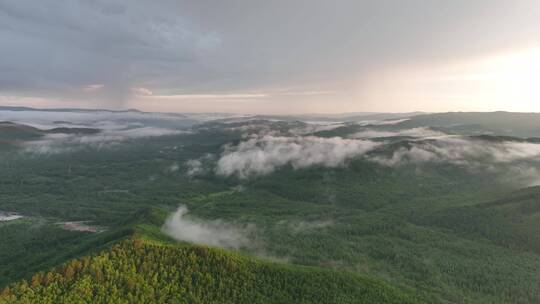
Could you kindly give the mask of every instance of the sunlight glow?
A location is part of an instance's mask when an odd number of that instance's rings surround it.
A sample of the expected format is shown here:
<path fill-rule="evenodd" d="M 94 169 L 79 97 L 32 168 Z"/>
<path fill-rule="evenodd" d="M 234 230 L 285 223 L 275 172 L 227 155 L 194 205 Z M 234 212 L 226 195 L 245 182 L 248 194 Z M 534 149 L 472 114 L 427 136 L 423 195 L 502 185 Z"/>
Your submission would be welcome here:
<path fill-rule="evenodd" d="M 477 83 L 471 87 L 471 95 L 487 106 L 492 104 L 506 108 L 511 110 L 522 111 L 538 110 L 540 105 L 540 48 L 535 48 L 498 56 L 489 57 L 477 63 L 466 67 L 470 72 L 460 75 L 460 81 L 464 83 Z"/>
<path fill-rule="evenodd" d="M 375 77 L 368 83 L 362 87 L 363 93 L 362 97 L 374 104 L 390 103 L 399 110 L 410 110 L 412 105 L 417 109 L 423 109 L 429 111 L 494 111 L 499 110 L 528 112 L 533 111 L 540 112 L 540 48 L 532 48 L 524 50 L 487 56 L 438 65 L 406 66 L 383 72 Z"/>

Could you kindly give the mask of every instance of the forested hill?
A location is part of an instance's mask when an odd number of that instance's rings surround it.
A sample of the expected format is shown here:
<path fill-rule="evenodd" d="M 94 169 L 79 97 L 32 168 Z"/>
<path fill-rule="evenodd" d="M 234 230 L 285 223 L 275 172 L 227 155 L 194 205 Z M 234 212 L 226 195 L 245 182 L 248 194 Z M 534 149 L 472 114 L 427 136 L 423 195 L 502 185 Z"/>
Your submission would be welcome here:
<path fill-rule="evenodd" d="M 417 115 L 408 120 L 399 124 L 399 128 L 406 128 L 423 127 L 428 126 L 434 128 L 441 128 L 446 131 L 459 134 L 463 133 L 468 134 L 492 134 L 523 137 L 537 137 L 540 131 L 540 113 L 493 112 L 450 112 L 448 113 L 441 113 Z"/>
<path fill-rule="evenodd" d="M 413 299 L 396 289 L 381 282 L 341 272 L 266 262 L 217 249 L 197 246 L 167 245 L 137 238 L 126 240 L 96 255 L 83 257 L 69 262 L 53 271 L 34 275 L 29 282 L 23 281 L 5 288 L 0 295 L 0 303 L 184 303 L 382 303 L 417 303 Z"/>

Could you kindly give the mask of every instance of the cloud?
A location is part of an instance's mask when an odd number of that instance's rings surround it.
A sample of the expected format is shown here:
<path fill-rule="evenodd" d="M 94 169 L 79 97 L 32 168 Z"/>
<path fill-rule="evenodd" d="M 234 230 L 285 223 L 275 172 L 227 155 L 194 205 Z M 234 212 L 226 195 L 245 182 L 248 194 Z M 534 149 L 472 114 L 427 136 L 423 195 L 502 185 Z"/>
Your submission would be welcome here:
<path fill-rule="evenodd" d="M 410 120 L 410 118 L 404 118 L 402 119 L 382 120 L 372 120 L 362 121 L 358 123 L 361 125 L 367 125 L 379 126 L 390 125 L 396 125 L 403 122 Z"/>
<path fill-rule="evenodd" d="M 142 87 L 133 87 L 132 90 L 133 94 L 137 96 L 148 96 L 153 95 L 153 92 L 146 88 Z"/>
<path fill-rule="evenodd" d="M 287 137 L 266 135 L 261 137 L 256 136 L 235 146 L 227 146 L 217 164 L 216 173 L 225 176 L 237 175 L 240 179 L 255 175 L 263 175 L 271 173 L 280 167 L 290 165 L 296 169 L 313 166 L 336 167 L 342 166 L 348 160 L 366 153 L 380 144 L 364 140 L 343 139 L 338 137 L 332 138 L 323 138 L 311 136 L 301 137 Z"/>
<path fill-rule="evenodd" d="M 405 130 L 391 131 L 368 130 L 354 136 L 360 136 L 364 139 L 323 138 L 311 136 L 298 136 L 288 137 L 269 134 L 253 135 L 235 146 L 225 146 L 215 168 L 216 174 L 224 176 L 236 176 L 243 179 L 255 176 L 269 174 L 282 167 L 291 166 L 295 169 L 305 168 L 313 166 L 332 167 L 344 166 L 351 159 L 361 156 L 366 160 L 386 166 L 418 165 L 430 163 L 446 163 L 464 167 L 470 170 L 479 170 L 495 173 L 502 179 L 512 180 L 521 185 L 537 185 L 540 181 L 540 172 L 536 167 L 540 161 L 540 143 L 477 138 L 450 135 L 427 128 L 414 128 Z M 414 140 L 396 142 L 374 142 L 367 139 L 373 137 L 388 137 L 390 136 L 412 136 Z"/>
<path fill-rule="evenodd" d="M 172 99 L 192 99 L 190 100 L 199 99 L 211 99 L 215 100 L 232 99 L 242 99 L 263 98 L 268 96 L 263 93 L 239 93 L 235 94 L 187 94 L 165 95 L 155 95 L 151 98 Z"/>
<path fill-rule="evenodd" d="M 310 134 L 323 131 L 328 131 L 336 129 L 347 125 L 340 123 L 307 123 L 304 127 L 291 129 L 290 132 L 291 133 L 295 135 L 303 135 Z"/>
<path fill-rule="evenodd" d="M 84 100 L 93 100 L 101 105 L 118 106 L 133 96 L 131 88 L 146 85 L 158 86 L 155 76 L 160 74 L 162 83 L 179 78 L 177 74 L 219 45 L 221 40 L 214 31 L 200 28 L 185 18 L 178 16 L 178 6 L 165 4 L 151 6 L 139 1 L 127 5 L 114 1 L 103 1 L 39 4 L 28 1 L 17 1 L 7 0 L 0 3 L 0 16 L 1 22 L 0 43 L 7 46 L 0 51 L 1 58 L 12 58 L 1 62 L 3 69 L 11 72 L 0 75 L 0 89 L 20 95 L 50 97 L 58 99 L 71 98 L 75 104 Z M 97 89 L 94 84 L 106 84 Z"/>
<path fill-rule="evenodd" d="M 330 227 L 335 224 L 334 223 L 334 222 L 330 220 L 318 220 L 314 221 L 306 221 L 292 222 L 288 224 L 288 226 L 294 234 L 302 233 L 325 228 Z"/>
<path fill-rule="evenodd" d="M 91 92 L 100 90 L 105 86 L 102 84 L 90 84 L 92 85 L 87 85 L 82 88 L 83 91 L 86 92 Z"/>
<path fill-rule="evenodd" d="M 9 121 L 17 123 L 29 125 L 44 129 L 58 127 L 86 127 L 104 129 L 124 129 L 136 126 L 162 127 L 185 128 L 190 127 L 198 121 L 199 117 L 204 118 L 199 115 L 190 116 L 161 113 L 153 113 L 133 111 L 114 112 L 108 111 L 85 111 L 51 110 L 44 111 L 34 110 L 18 111 L 4 110 L 0 110 L 0 121 Z"/>
<path fill-rule="evenodd" d="M 44 130 L 61 127 L 68 128 L 88 128 L 99 129 L 100 133 L 83 135 L 79 134 L 48 134 L 38 140 L 25 142 L 23 146 L 26 152 L 41 154 L 46 154 L 66 152 L 86 147 L 105 148 L 126 141 L 135 139 L 173 135 L 185 134 L 193 132 L 189 127 L 193 126 L 199 119 L 197 114 L 193 118 L 185 115 L 158 113 L 150 113 L 134 111 L 122 111 L 116 112 L 100 110 L 93 111 L 75 110 L 0 110 L 0 121 L 8 121 L 31 126 Z"/>
<path fill-rule="evenodd" d="M 177 172 L 179 170 L 179 166 L 177 162 L 174 162 L 174 163 L 167 167 L 165 171 L 169 173 Z"/>
<path fill-rule="evenodd" d="M 488 8 L 483 1 L 433 1 L 411 0 L 392 4 L 392 8 L 372 1 L 340 1 L 338 5 L 330 1 L 311 1 L 309 6 L 302 1 L 266 1 L 262 3 L 235 0 L 230 3 L 203 1 L 161 1 L 157 4 L 146 1 L 61 1 L 52 3 L 26 0 L 2 0 L 0 4 L 0 65 L 3 71 L 0 75 L 0 91 L 23 97 L 30 96 L 48 98 L 50 104 L 65 98 L 76 104 L 89 99 L 87 104 L 120 105 L 131 100 L 133 87 L 145 87 L 159 96 L 191 94 L 208 95 L 231 92 L 296 91 L 286 96 L 280 95 L 268 106 L 267 111 L 287 110 L 338 111 L 352 106 L 365 107 L 367 101 L 359 102 L 357 96 L 351 96 L 355 90 L 365 90 L 364 80 L 379 79 L 374 73 L 399 66 L 461 58 L 467 55 L 490 53 L 510 45 L 516 47 L 533 44 L 537 38 L 539 4 L 532 0 L 521 6 L 509 1 L 490 1 Z M 106 84 L 99 92 L 80 92 L 83 85 Z M 314 108 L 310 101 L 319 95 L 325 107 Z M 229 100 L 222 109 L 241 109 L 234 100 Z M 211 103 L 198 99 L 197 103 L 214 110 Z M 140 102 L 149 107 L 158 105 Z M 186 103 L 174 103 L 178 107 Z"/>
<path fill-rule="evenodd" d="M 496 141 L 473 139 L 455 136 L 448 136 L 430 140 L 411 142 L 411 147 L 402 147 L 393 152 L 390 157 L 377 155 L 371 157 L 372 160 L 382 164 L 392 166 L 410 163 L 439 162 L 445 162 L 463 165 L 475 165 L 509 163 L 520 161 L 534 160 L 540 158 L 540 144 L 526 142 L 504 141 Z"/>
<path fill-rule="evenodd" d="M 199 244 L 227 248 L 232 248 L 237 249 L 245 247 L 249 245 L 249 240 L 248 236 L 253 227 L 239 227 L 229 223 L 224 222 L 220 220 L 214 220 L 210 221 L 187 216 L 188 212 L 188 207 L 181 205 L 166 221 L 162 229 L 164 233 L 178 240 Z"/>
<path fill-rule="evenodd" d="M 190 131 L 150 127 L 142 127 L 140 128 L 126 129 L 122 130 L 108 129 L 96 134 L 87 135 L 71 134 L 48 134 L 38 140 L 28 141 L 23 143 L 24 152 L 35 154 L 52 154 L 68 152 L 90 147 L 100 149 L 109 147 L 128 140 L 152 137 L 183 134 L 189 133 Z"/>
<path fill-rule="evenodd" d="M 189 177 L 193 177 L 200 174 L 204 172 L 204 170 L 203 165 L 201 161 L 197 159 L 191 159 L 186 162 L 187 169 L 186 173 L 188 176 Z"/>
<path fill-rule="evenodd" d="M 445 133 L 433 130 L 427 127 L 420 127 L 416 128 L 394 131 L 385 131 L 369 129 L 364 131 L 358 132 L 350 136 L 350 138 L 377 138 L 392 137 L 403 136 L 421 138 L 431 137 L 448 136 Z"/>
<path fill-rule="evenodd" d="M 540 170 L 527 164 L 517 164 L 510 167 L 506 169 L 504 176 L 506 182 L 521 185 L 519 186 L 528 187 L 536 186 L 540 185 Z"/>

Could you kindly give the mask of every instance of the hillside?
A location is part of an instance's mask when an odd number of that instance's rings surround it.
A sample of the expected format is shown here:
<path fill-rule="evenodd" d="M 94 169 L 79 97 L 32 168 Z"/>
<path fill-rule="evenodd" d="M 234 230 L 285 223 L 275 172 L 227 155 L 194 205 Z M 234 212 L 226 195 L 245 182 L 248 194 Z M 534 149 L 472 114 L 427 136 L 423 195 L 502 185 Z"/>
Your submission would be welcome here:
<path fill-rule="evenodd" d="M 484 133 L 488 132 L 493 134 L 524 137 L 537 137 L 540 131 L 540 113 L 525 113 L 503 112 L 451 112 L 449 113 L 442 113 L 419 115 L 412 117 L 411 119 L 400 124 L 399 127 L 408 128 L 427 126 L 444 128 L 445 130 L 461 133 Z"/>
<path fill-rule="evenodd" d="M 427 303 L 538 303 L 540 280 L 540 240 L 537 236 L 540 190 L 532 186 L 540 182 L 540 145 L 537 140 L 487 132 L 473 132 L 460 135 L 456 126 L 446 134 L 443 126 L 403 127 L 407 120 L 341 124 L 314 124 L 295 121 L 272 121 L 257 119 L 226 121 L 203 121 L 189 129 L 177 129 L 178 123 L 160 116 L 158 122 L 136 124 L 128 117 L 118 119 L 107 116 L 78 119 L 74 116 L 59 117 L 55 114 L 40 122 L 26 121 L 27 125 L 104 127 L 100 133 L 60 135 L 46 134 L 37 139 L 13 140 L 13 147 L 2 152 L 0 176 L 0 212 L 21 215 L 18 219 L 0 222 L 0 244 L 11 244 L 0 248 L 0 289 L 25 279 L 29 283 L 35 273 L 48 271 L 71 260 L 102 252 L 120 240 L 131 237 L 133 228 L 142 224 L 152 226 L 161 241 L 160 228 L 183 207 L 185 211 L 177 222 L 182 229 L 168 231 L 171 237 L 181 241 L 238 249 L 235 254 L 210 250 L 258 267 L 278 268 L 276 278 L 287 279 L 307 269 L 362 280 L 366 278 L 404 290 L 410 290 Z M 93 230 L 73 230 L 67 223 L 77 223 L 100 228 Z M 258 260 L 269 256 L 286 261 L 288 265 L 272 264 Z M 278 298 L 267 302 L 300 302 Z M 170 261 L 163 261 L 163 269 L 170 269 Z M 166 245 L 176 250 L 194 248 Z M 263 281 L 261 287 L 279 283 Z M 119 284 L 117 290 L 124 292 L 125 285 Z M 163 247 L 151 241 L 145 245 Z M 357 294 L 352 288 L 344 294 Z M 231 243 L 219 243 L 224 238 Z"/>
<path fill-rule="evenodd" d="M 47 130 L 36 128 L 28 125 L 22 124 L 6 121 L 0 121 L 0 141 L 22 141 L 39 139 L 40 138 L 47 134 L 70 134 L 81 135 L 96 134 L 100 132 L 100 129 L 90 128 L 74 128 L 62 127 L 54 128 Z"/>
<path fill-rule="evenodd" d="M 13 140 L 27 140 L 34 139 L 42 137 L 44 133 L 42 130 L 29 126 L 21 124 L 11 123 L 13 122 L 2 121 L 4 122 L 0 122 L 0 140 L 6 141 Z"/>
<path fill-rule="evenodd" d="M 444 228 L 468 238 L 472 239 L 488 241 L 507 248 L 532 252 L 540 254 L 540 237 L 538 233 L 540 226 L 540 187 L 537 186 L 519 190 L 496 200 L 471 206 L 452 208 L 430 214 L 424 217 L 423 222 L 430 225 Z"/>
<path fill-rule="evenodd" d="M 381 282 L 350 274 L 308 267 L 294 266 L 267 262 L 211 248 L 195 246 L 167 245 L 137 238 L 124 241 L 96 255 L 83 257 L 69 262 L 53 271 L 34 275 L 28 283 L 24 281 L 5 288 L 0 294 L 0 303 L 177 303 L 393 303 L 417 303 L 401 292 Z"/>

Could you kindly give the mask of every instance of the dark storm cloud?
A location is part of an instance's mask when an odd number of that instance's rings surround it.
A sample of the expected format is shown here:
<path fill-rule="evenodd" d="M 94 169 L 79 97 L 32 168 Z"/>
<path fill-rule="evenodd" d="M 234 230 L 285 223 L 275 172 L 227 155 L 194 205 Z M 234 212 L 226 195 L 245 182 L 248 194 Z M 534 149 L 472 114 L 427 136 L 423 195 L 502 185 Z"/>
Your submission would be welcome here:
<path fill-rule="evenodd" d="M 535 1 L 516 1 L 510 6 L 507 1 L 444 1 L 440 0 L 380 1 L 114 1 L 56 1 L 0 0 L 0 95 L 17 95 L 99 101 L 102 105 L 119 106 L 131 98 L 135 88 L 145 88 L 157 95 L 226 93 L 233 92 L 287 92 L 291 90 L 332 90 L 353 78 L 360 79 L 370 71 L 405 62 L 438 61 L 466 54 L 481 53 L 505 47 L 511 40 L 514 46 L 529 44 L 539 33 L 536 19 L 540 5 Z"/>

